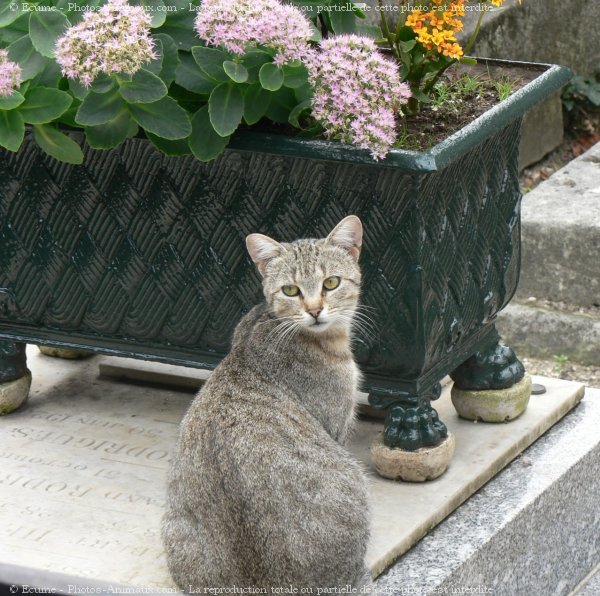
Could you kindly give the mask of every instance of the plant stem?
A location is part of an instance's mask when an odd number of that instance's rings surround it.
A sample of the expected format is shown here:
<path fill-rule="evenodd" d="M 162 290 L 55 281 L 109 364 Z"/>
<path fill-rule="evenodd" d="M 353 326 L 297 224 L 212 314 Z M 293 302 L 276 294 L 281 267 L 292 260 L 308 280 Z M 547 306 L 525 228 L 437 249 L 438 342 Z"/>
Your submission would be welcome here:
<path fill-rule="evenodd" d="M 405 11 L 400 11 L 400 14 L 397 21 L 396 26 L 395 32 L 396 34 L 396 39 L 397 39 L 401 29 L 406 21 L 406 16 L 404 12 Z M 399 0 L 398 5 L 399 7 L 405 4 L 406 0 Z"/>
<path fill-rule="evenodd" d="M 394 52 L 395 56 L 399 59 L 397 48 L 396 48 L 384 13 L 383 6 L 383 0 L 378 0 L 378 4 L 380 9 L 381 21 L 382 29 L 385 36 L 388 41 L 390 49 Z"/>
<path fill-rule="evenodd" d="M 483 19 L 484 11 L 481 11 L 477 20 L 476 25 L 472 34 L 464 49 L 464 54 L 468 53 L 474 44 L 478 36 Z"/>
<path fill-rule="evenodd" d="M 447 69 L 459 60 L 453 59 L 447 64 L 443 67 L 439 69 L 435 75 L 430 81 L 423 89 L 423 93 L 428 94 L 439 80 L 441 76 Z"/>

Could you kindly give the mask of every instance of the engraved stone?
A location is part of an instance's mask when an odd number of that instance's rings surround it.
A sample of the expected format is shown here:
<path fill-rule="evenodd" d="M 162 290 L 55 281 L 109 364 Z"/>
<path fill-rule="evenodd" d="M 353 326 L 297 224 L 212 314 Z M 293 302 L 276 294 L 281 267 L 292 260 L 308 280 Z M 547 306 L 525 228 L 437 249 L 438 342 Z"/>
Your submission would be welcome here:
<path fill-rule="evenodd" d="M 172 588 L 160 539 L 160 522 L 164 505 L 166 474 L 179 423 L 194 395 L 162 387 L 131 385 L 97 377 L 99 365 L 109 359 L 73 360 L 43 358 L 35 347 L 28 346 L 28 362 L 33 374 L 30 399 L 18 410 L 0 419 L 0 563 L 53 571 L 79 577 L 83 586 L 87 579 L 135 586 Z M 367 562 L 375 576 L 395 560 L 580 401 L 584 387 L 564 380 L 542 379 L 548 390 L 545 395 L 532 397 L 526 413 L 509 425 L 484 425 L 462 420 L 455 414 L 447 388 L 435 405 L 456 439 L 456 452 L 446 473 L 429 484 L 394 482 L 377 476 L 370 459 L 370 444 L 382 430 L 382 421 L 360 420 L 349 447 L 367 470 L 371 494 L 372 534 L 367 551 Z M 120 359 L 121 366 L 137 366 L 135 361 Z M 2 575 L 1 581 L 10 581 L 10 576 Z"/>

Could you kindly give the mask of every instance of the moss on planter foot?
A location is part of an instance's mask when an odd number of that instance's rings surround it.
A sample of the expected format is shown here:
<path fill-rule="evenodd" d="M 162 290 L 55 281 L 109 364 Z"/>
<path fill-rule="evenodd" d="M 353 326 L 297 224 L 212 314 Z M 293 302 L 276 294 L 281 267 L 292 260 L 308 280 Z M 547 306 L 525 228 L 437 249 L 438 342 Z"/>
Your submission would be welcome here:
<path fill-rule="evenodd" d="M 515 419 L 525 411 L 531 394 L 531 378 L 528 374 L 521 381 L 506 389 L 464 390 L 454 386 L 451 391 L 452 402 L 460 417 L 471 420 L 476 420 L 486 422 L 505 422 Z"/>
<path fill-rule="evenodd" d="M 90 352 L 65 348 L 61 348 L 50 346 L 38 346 L 41 353 L 47 356 L 68 359 L 88 358 L 94 355 L 94 353 Z"/>
<path fill-rule="evenodd" d="M 31 371 L 27 370 L 26 374 L 18 379 L 0 384 L 0 415 L 9 414 L 18 408 L 27 400 L 32 379 Z"/>

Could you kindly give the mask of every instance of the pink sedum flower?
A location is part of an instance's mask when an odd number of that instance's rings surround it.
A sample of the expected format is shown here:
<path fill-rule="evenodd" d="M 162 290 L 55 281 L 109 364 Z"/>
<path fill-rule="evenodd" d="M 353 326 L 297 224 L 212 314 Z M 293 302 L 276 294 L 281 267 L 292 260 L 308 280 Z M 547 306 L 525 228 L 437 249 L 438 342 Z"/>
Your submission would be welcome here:
<path fill-rule="evenodd" d="M 314 89 L 312 114 L 322 125 L 328 138 L 355 145 L 369 150 L 374 160 L 383 159 L 396 139 L 396 115 L 410 96 L 410 90 L 407 84 L 401 82 L 396 64 L 379 53 L 373 39 L 351 35 L 342 35 L 321 41 L 319 52 L 312 52 L 307 61 L 310 82 Z"/>
<path fill-rule="evenodd" d="M 195 28 L 199 37 L 214 46 L 221 46 L 235 54 L 243 54 L 248 48 L 260 45 L 273 48 L 277 51 L 274 62 L 279 65 L 304 57 L 308 49 L 308 43 L 313 33 L 310 23 L 298 9 L 292 6 L 282 4 L 277 0 L 203 0 L 196 19 Z"/>
<path fill-rule="evenodd" d="M 63 36 L 58 39 L 55 48 L 55 57 L 62 70 L 63 75 L 73 79 L 77 78 L 84 86 L 89 86 L 100 73 L 110 74 L 119 73 L 134 74 L 146 63 L 156 58 L 153 48 L 155 44 L 150 36 L 151 16 L 140 6 L 130 6 L 126 0 L 113 0 L 94 12 L 86 12 L 81 22 L 69 28 Z"/>
<path fill-rule="evenodd" d="M 6 97 L 11 95 L 16 88 L 18 88 L 22 81 L 21 77 L 22 71 L 18 64 L 9 60 L 7 50 L 0 50 L 0 97 Z"/>

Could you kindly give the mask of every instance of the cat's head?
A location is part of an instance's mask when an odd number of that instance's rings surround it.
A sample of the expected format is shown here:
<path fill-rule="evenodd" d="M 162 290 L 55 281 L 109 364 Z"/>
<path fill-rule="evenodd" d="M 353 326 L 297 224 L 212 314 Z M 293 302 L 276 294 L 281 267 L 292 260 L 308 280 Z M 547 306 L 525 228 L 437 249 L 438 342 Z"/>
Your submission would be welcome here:
<path fill-rule="evenodd" d="M 349 330 L 358 303 L 360 288 L 360 272 L 358 260 L 362 243 L 362 224 L 357 216 L 348 216 L 340 222 L 326 238 L 300 240 L 290 243 L 280 243 L 262 234 L 250 234 L 246 240 L 248 251 L 263 278 L 263 289 L 265 297 L 275 317 L 291 321 L 302 328 L 316 332 L 342 327 Z"/>

